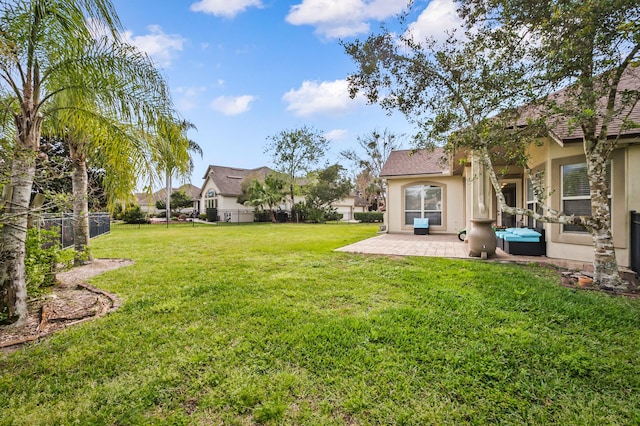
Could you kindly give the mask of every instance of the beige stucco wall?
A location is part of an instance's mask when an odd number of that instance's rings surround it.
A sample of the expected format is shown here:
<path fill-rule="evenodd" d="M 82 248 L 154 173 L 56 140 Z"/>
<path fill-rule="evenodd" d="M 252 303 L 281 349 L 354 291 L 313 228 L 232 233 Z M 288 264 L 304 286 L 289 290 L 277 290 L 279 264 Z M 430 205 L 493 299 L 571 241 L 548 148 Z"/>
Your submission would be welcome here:
<path fill-rule="evenodd" d="M 385 224 L 389 233 L 413 233 L 413 224 L 404 224 L 404 201 L 403 188 L 411 185 L 426 184 L 439 185 L 443 187 L 443 215 L 442 226 L 430 226 L 430 233 L 457 234 L 465 225 L 464 179 L 460 176 L 422 176 L 387 179 L 387 211 L 385 215 Z"/>
<path fill-rule="evenodd" d="M 640 211 L 640 145 L 637 145 L 628 147 L 627 162 L 627 182 L 628 204 L 628 211 L 634 210 L 638 212 Z"/>
<path fill-rule="evenodd" d="M 618 264 L 627 268 L 630 264 L 629 235 L 629 210 L 640 210 L 640 167 L 634 166 L 640 163 L 640 146 L 630 146 L 617 149 L 612 156 L 613 166 L 613 182 L 612 186 L 613 196 L 612 229 Z M 547 203 L 556 210 L 561 208 L 560 168 L 562 164 L 580 162 L 584 161 L 584 151 L 581 143 L 573 143 L 562 146 L 548 138 L 542 146 L 531 146 L 530 151 L 530 167 L 545 169 L 545 183 L 548 189 L 553 191 Z M 560 224 L 544 224 L 547 237 L 547 257 L 559 258 L 589 262 L 593 262 L 593 242 L 590 234 L 562 233 Z"/>
<path fill-rule="evenodd" d="M 219 220 L 223 221 L 227 220 L 234 223 L 243 222 L 253 222 L 254 218 L 253 208 L 237 203 L 237 197 L 233 197 L 223 196 L 219 194 L 219 190 L 211 179 L 207 178 L 204 184 L 201 192 L 200 207 L 202 213 L 206 213 L 206 194 L 212 188 L 216 193 Z"/>

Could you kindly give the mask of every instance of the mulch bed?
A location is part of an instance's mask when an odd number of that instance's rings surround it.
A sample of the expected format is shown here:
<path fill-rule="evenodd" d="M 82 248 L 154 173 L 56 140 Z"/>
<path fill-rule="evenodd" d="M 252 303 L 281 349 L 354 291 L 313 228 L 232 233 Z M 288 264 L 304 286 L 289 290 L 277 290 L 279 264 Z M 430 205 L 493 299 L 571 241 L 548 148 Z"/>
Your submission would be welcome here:
<path fill-rule="evenodd" d="M 87 264 L 56 274 L 57 283 L 47 294 L 29 301 L 28 305 L 29 317 L 26 324 L 17 328 L 13 326 L 0 326 L 0 351 L 10 352 L 19 348 L 26 343 L 38 340 L 51 334 L 56 331 L 78 324 L 95 319 L 114 311 L 119 308 L 120 302 L 117 296 L 87 284 L 88 279 L 103 272 L 133 264 L 131 260 L 121 259 L 97 259 Z"/>

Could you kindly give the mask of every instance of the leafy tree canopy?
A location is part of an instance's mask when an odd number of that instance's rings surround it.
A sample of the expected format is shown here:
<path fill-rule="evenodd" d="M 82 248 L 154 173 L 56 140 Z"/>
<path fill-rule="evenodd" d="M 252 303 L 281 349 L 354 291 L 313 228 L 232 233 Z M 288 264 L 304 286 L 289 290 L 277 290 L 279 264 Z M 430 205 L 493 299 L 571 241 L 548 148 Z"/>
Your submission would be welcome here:
<path fill-rule="evenodd" d="M 292 203 L 294 198 L 294 190 L 297 178 L 309 172 L 324 158 L 325 154 L 329 147 L 329 143 L 322 133 L 317 130 L 307 126 L 302 126 L 301 128 L 290 130 L 284 130 L 273 136 L 269 137 L 265 152 L 271 154 L 273 163 L 277 170 L 285 174 L 288 178 L 289 194 Z"/>

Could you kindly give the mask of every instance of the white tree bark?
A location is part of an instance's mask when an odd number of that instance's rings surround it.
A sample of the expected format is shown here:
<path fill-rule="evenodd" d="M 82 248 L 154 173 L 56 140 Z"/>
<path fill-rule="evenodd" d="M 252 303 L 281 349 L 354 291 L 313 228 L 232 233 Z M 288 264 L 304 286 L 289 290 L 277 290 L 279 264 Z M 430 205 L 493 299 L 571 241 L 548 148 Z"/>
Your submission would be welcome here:
<path fill-rule="evenodd" d="M 2 245 L 0 251 L 0 311 L 8 317 L 9 322 L 17 327 L 26 323 L 28 315 L 27 308 L 27 297 L 25 263 L 25 247 L 29 207 L 35 169 L 35 155 L 33 151 L 28 149 L 24 149 L 17 151 L 13 162 L 11 184 L 13 191 L 12 197 L 5 206 L 5 211 L 10 219 L 2 226 Z"/>

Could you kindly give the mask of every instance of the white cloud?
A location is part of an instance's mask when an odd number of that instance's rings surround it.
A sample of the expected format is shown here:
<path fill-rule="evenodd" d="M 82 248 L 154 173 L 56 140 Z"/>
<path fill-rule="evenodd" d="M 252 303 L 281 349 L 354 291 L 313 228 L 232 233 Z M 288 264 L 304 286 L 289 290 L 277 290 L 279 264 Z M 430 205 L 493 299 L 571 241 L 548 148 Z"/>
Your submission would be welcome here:
<path fill-rule="evenodd" d="M 417 42 L 421 42 L 428 38 L 431 38 L 439 42 L 445 41 L 448 36 L 447 31 L 462 30 L 463 21 L 458 15 L 456 11 L 457 7 L 454 0 L 431 0 L 426 9 L 421 13 L 416 22 L 412 23 L 409 27 L 409 31 L 413 40 Z"/>
<path fill-rule="evenodd" d="M 349 132 L 345 129 L 334 129 L 330 131 L 325 133 L 324 136 L 327 140 L 332 141 L 336 141 L 345 139 Z"/>
<path fill-rule="evenodd" d="M 316 32 L 327 38 L 341 38 L 369 32 L 369 20 L 382 20 L 399 13 L 407 6 L 407 0 L 303 0 L 300 4 L 292 6 L 285 20 L 293 25 L 310 25 L 316 27 Z"/>
<path fill-rule="evenodd" d="M 229 18 L 233 18 L 238 14 L 243 12 L 250 7 L 255 7 L 259 8 L 263 7 L 261 0 L 201 0 L 191 5 L 190 10 L 196 12 L 201 12 Z"/>
<path fill-rule="evenodd" d="M 212 101 L 211 108 L 228 116 L 238 115 L 246 112 L 250 110 L 251 104 L 253 102 L 257 99 L 255 96 L 247 95 L 235 97 L 223 96 L 218 97 Z"/>
<path fill-rule="evenodd" d="M 177 34 L 167 34 L 163 32 L 160 26 L 156 25 L 148 25 L 149 34 L 136 36 L 131 31 L 127 31 L 122 34 L 123 40 L 149 55 L 154 61 L 162 66 L 166 67 L 170 66 L 177 53 L 183 51 L 183 46 L 186 40 Z"/>
<path fill-rule="evenodd" d="M 338 115 L 349 111 L 355 108 L 357 104 L 362 103 L 361 98 L 351 99 L 349 95 L 347 80 L 336 80 L 318 83 L 313 81 L 304 81 L 299 89 L 292 89 L 283 95 L 283 100 L 289 104 L 287 110 L 299 116 L 309 116 L 317 113 L 329 115 Z"/>
<path fill-rule="evenodd" d="M 174 96 L 176 105 L 180 111 L 189 111 L 194 110 L 199 107 L 199 98 L 200 94 L 206 92 L 207 88 L 203 86 L 197 87 L 177 87 L 174 91 Z"/>

